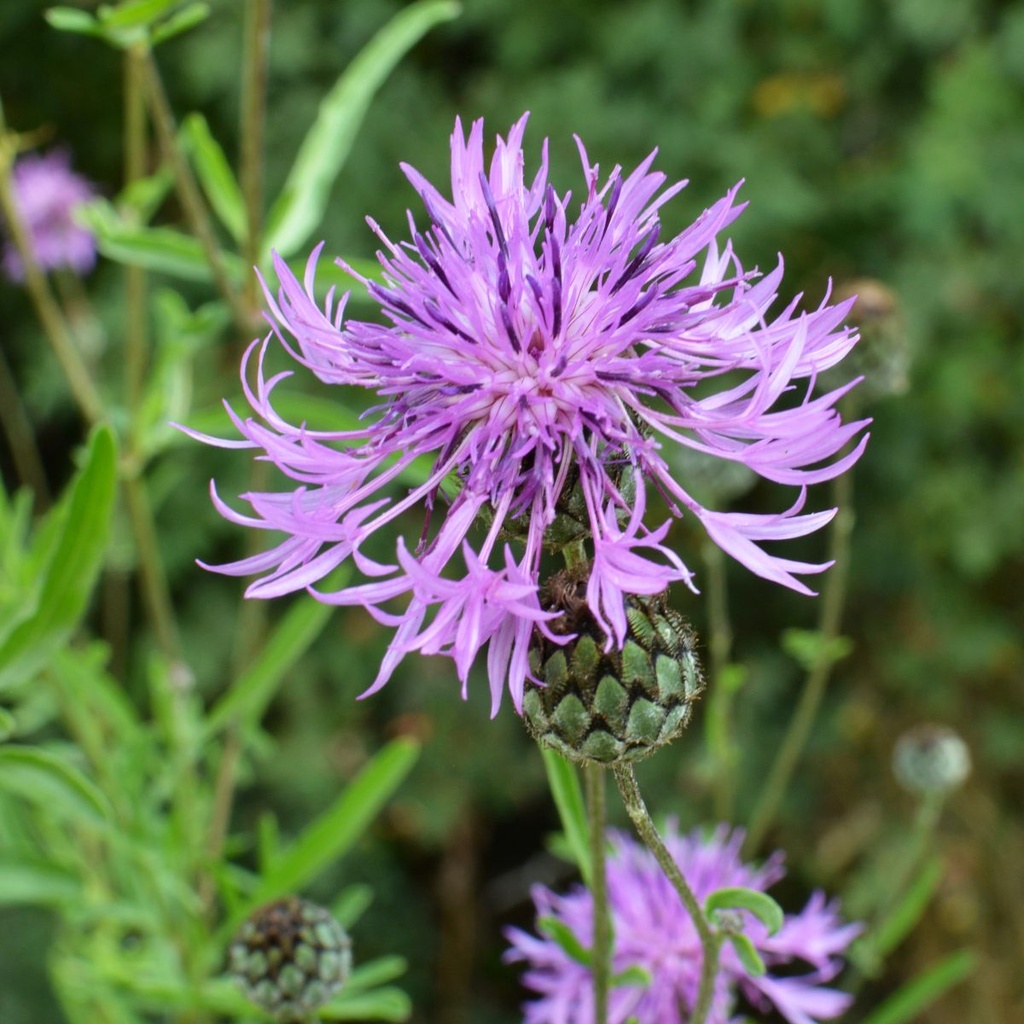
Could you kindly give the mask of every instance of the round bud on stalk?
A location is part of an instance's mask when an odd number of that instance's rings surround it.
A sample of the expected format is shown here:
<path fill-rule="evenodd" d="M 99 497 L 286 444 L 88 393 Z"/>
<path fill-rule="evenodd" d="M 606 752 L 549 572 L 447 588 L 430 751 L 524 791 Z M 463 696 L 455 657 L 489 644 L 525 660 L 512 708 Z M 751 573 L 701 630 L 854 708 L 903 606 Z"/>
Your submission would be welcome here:
<path fill-rule="evenodd" d="M 309 1019 L 312 1013 L 340 991 L 350 973 L 352 964 L 351 940 L 342 927 L 325 908 L 293 896 L 269 903 L 259 908 L 243 923 L 229 949 L 229 968 L 251 1001 L 274 1015 L 281 1024 L 298 1024 Z"/>
<path fill-rule="evenodd" d="M 666 605 L 666 594 L 629 596 L 626 601 L 627 633 L 622 650 L 605 650 L 607 637 L 585 600 L 590 565 L 581 565 L 554 574 L 546 583 L 542 597 L 544 610 L 558 610 L 564 614 L 548 623 L 550 632 L 576 635 L 563 646 L 536 632 L 530 654 L 532 673 L 546 685 L 527 684 L 522 711 L 529 732 L 542 745 L 551 747 L 573 761 L 610 764 L 640 760 L 677 737 L 689 721 L 692 705 L 703 688 L 703 678 L 695 650 L 696 636 L 685 619 Z"/>
<path fill-rule="evenodd" d="M 948 727 L 934 724 L 924 724 L 913 728 L 902 735 L 895 745 L 893 757 L 893 770 L 897 779 L 904 788 L 915 794 L 947 793 L 959 787 L 969 775 L 971 766 L 969 750 L 966 744 L 954 730 Z"/>

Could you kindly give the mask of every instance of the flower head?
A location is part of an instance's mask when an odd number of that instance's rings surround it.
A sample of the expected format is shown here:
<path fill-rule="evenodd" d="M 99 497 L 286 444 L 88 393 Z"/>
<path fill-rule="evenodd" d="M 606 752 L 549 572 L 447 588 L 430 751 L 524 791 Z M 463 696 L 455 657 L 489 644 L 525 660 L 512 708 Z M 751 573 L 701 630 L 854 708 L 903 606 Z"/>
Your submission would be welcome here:
<path fill-rule="evenodd" d="M 319 306 L 313 290 L 318 247 L 301 284 L 277 257 L 278 294 L 267 293 L 273 333 L 250 348 L 257 383 L 245 390 L 256 417 L 232 416 L 245 441 L 209 442 L 259 449 L 298 485 L 291 491 L 244 495 L 255 515 L 243 515 L 213 497 L 223 514 L 235 522 L 288 535 L 273 551 L 219 568 L 219 572 L 262 575 L 246 593 L 265 598 L 313 586 L 349 558 L 366 580 L 317 597 L 326 602 L 363 605 L 383 620 L 393 618 L 381 606 L 403 595 L 407 604 L 374 691 L 412 649 L 450 654 L 464 684 L 470 662 L 486 644 L 494 709 L 506 685 L 520 708 L 530 636 L 546 627 L 539 601 L 541 557 L 554 523 L 575 501 L 592 561 L 588 595 L 609 643 L 624 644 L 624 596 L 657 593 L 676 580 L 692 585 L 687 565 L 664 541 L 669 524 L 643 521 L 652 491 L 663 495 L 673 516 L 691 512 L 720 546 L 756 573 L 802 592 L 810 592 L 797 576 L 827 568 L 770 555 L 760 542 L 803 536 L 826 523 L 834 512 L 801 513 L 806 486 L 839 474 L 860 457 L 866 438 L 841 455 L 865 423 L 842 423 L 835 405 L 849 385 L 815 396 L 815 377 L 841 360 L 857 337 L 842 324 L 853 300 L 800 313 L 795 300 L 771 321 L 766 318 L 782 277 L 782 264 L 762 278 L 743 270 L 729 245 L 715 240 L 742 211 L 733 188 L 678 236 L 662 240 L 659 210 L 685 186 L 651 170 L 655 153 L 628 175 L 616 167 L 604 181 L 579 143 L 584 185 L 578 199 L 549 185 L 546 143 L 532 181 L 524 177 L 524 115 L 485 164 L 483 122 L 453 132 L 450 200 L 409 166 L 403 168 L 427 211 L 424 231 L 409 214 L 409 241 L 393 243 L 375 223 L 384 282 L 368 280 L 340 261 L 378 303 L 383 323 L 345 318 L 346 296 Z M 674 476 L 661 451 L 678 443 L 799 489 L 793 507 L 774 515 L 734 514 L 704 508 Z M 265 355 L 275 334 L 296 362 L 327 384 L 370 391 L 380 399 L 360 429 L 328 433 L 289 423 L 274 410 L 273 391 L 288 374 L 265 371 Z M 369 539 L 417 505 L 429 510 L 419 543 L 396 541 L 394 559 L 381 563 L 362 551 Z M 414 461 L 429 460 L 428 478 L 397 499 L 385 491 Z"/>
<path fill-rule="evenodd" d="M 607 879 L 614 944 L 612 952 L 612 975 L 637 966 L 649 977 L 647 985 L 635 982 L 613 986 L 609 994 L 609 1024 L 622 1024 L 630 1018 L 662 1024 L 687 1024 L 698 992 L 702 961 L 701 941 L 690 917 L 653 855 L 626 834 L 611 829 Z M 837 1017 L 850 1005 L 850 996 L 824 986 L 842 970 L 841 955 L 860 930 L 860 925 L 841 924 L 836 907 L 816 891 L 800 914 L 789 915 L 774 936 L 754 915 L 739 911 L 743 931 L 758 951 L 768 970 L 762 977 L 749 977 L 729 942 L 723 946 L 708 1024 L 728 1024 L 739 993 L 760 1010 L 772 1006 L 791 1024 L 812 1024 Z M 528 964 L 522 982 L 540 997 L 525 1004 L 525 1024 L 589 1024 L 593 1019 L 591 972 L 552 939 L 509 928 L 510 947 L 505 959 Z M 708 838 L 697 831 L 682 837 L 671 824 L 665 837 L 667 847 L 701 903 L 716 889 L 742 887 L 764 891 L 784 875 L 778 853 L 759 868 L 742 863 L 739 852 L 744 834 L 721 827 Z M 537 885 L 532 893 L 539 920 L 553 917 L 568 927 L 585 949 L 592 945 L 593 901 L 589 891 L 579 886 L 563 897 Z M 794 960 L 810 965 L 809 973 L 792 974 Z M 772 976 L 778 967 L 787 967 L 784 977 Z"/>
<path fill-rule="evenodd" d="M 71 170 L 70 157 L 66 151 L 56 150 L 45 155 L 27 154 L 19 157 L 13 168 L 13 185 L 16 202 L 36 260 L 43 270 L 67 268 L 78 274 L 85 274 L 93 268 L 96 258 L 96 243 L 93 234 L 74 220 L 74 210 L 81 204 L 95 197 L 94 189 L 86 180 Z M 10 240 L 5 244 L 2 262 L 3 270 L 12 281 L 20 282 L 25 278 L 22 257 Z"/>

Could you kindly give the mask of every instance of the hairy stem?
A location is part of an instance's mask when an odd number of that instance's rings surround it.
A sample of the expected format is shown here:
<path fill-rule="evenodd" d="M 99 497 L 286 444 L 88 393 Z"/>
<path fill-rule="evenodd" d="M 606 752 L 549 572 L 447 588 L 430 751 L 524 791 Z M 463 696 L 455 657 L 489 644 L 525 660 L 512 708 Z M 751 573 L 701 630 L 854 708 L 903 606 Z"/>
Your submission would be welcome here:
<path fill-rule="evenodd" d="M 606 824 L 605 769 L 597 764 L 588 764 L 584 769 L 588 809 L 591 874 L 591 889 L 594 910 L 592 959 L 591 964 L 594 1000 L 594 1024 L 607 1024 L 611 945 L 611 933 L 606 871 Z"/>
<path fill-rule="evenodd" d="M 853 524 L 852 495 L 852 473 L 848 471 L 834 479 L 832 486 L 833 500 L 839 509 L 832 524 L 829 554 L 834 563 L 829 571 L 822 589 L 818 628 L 821 640 L 821 655 L 806 676 L 797 705 L 752 815 L 744 849 L 745 855 L 752 855 L 759 849 L 775 817 L 808 739 L 822 702 L 834 662 L 828 651 L 832 643 L 838 636 L 845 602 L 851 536 Z"/>
<path fill-rule="evenodd" d="M 678 894 L 696 929 L 702 948 L 701 977 L 697 996 L 689 1024 L 704 1024 L 711 1008 L 718 965 L 720 944 L 695 894 L 687 882 L 674 858 L 665 846 L 649 814 L 640 792 L 632 765 L 628 763 L 614 765 L 616 781 L 626 809 L 638 834 L 653 855 Z"/>

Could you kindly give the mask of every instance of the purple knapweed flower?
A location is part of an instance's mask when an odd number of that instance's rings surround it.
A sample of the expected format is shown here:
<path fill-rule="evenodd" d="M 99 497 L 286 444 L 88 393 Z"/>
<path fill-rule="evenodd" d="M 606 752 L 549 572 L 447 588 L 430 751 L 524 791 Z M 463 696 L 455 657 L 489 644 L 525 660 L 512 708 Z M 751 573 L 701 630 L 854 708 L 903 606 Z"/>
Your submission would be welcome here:
<path fill-rule="evenodd" d="M 647 974 L 648 983 L 616 984 L 609 992 L 609 1024 L 623 1024 L 632 1017 L 645 1024 L 687 1024 L 698 993 L 703 955 L 698 934 L 687 911 L 652 854 L 625 833 L 609 830 L 611 846 L 607 863 L 608 897 L 614 941 L 611 964 L 613 976 L 636 966 Z M 851 996 L 826 986 L 842 969 L 842 955 L 862 926 L 841 923 L 836 905 L 816 891 L 800 913 L 786 916 L 783 926 L 772 936 L 762 922 L 746 911 L 734 912 L 768 969 L 761 977 L 749 977 L 728 941 L 722 947 L 708 1024 L 729 1024 L 739 994 L 760 1012 L 774 1007 L 790 1024 L 813 1024 L 839 1016 L 851 1004 Z M 517 929 L 506 930 L 511 946 L 504 959 L 527 964 L 522 983 L 540 997 L 524 1004 L 524 1024 L 592 1024 L 594 1017 L 591 971 L 550 938 L 539 938 Z M 682 837 L 671 822 L 664 838 L 670 852 L 702 904 L 711 893 L 721 888 L 742 887 L 763 891 L 783 877 L 782 856 L 777 853 L 759 868 L 744 864 L 739 855 L 744 833 L 722 826 L 707 838 L 697 831 Z M 579 886 L 563 897 L 538 884 L 531 890 L 539 920 L 553 917 L 568 927 L 584 948 L 592 947 L 593 901 L 589 890 Z M 794 961 L 810 965 L 809 973 L 793 974 Z M 785 968 L 785 976 L 772 976 L 777 968 Z"/>
<path fill-rule="evenodd" d="M 276 548 L 217 569 L 228 574 L 262 574 L 246 594 L 271 597 L 313 586 L 349 558 L 366 580 L 316 597 L 340 605 L 361 604 L 398 629 L 370 693 L 382 687 L 401 658 L 411 651 L 452 656 L 465 689 L 468 668 L 486 644 L 494 712 L 506 684 L 520 709 L 531 634 L 550 617 L 539 605 L 541 558 L 548 529 L 570 494 L 582 495 L 589 521 L 589 602 L 612 645 L 625 642 L 624 594 L 654 594 L 692 574 L 665 540 L 669 524 L 643 521 L 650 491 L 663 495 L 673 516 L 692 512 L 717 544 L 757 574 L 807 594 L 797 575 L 827 568 L 770 555 L 759 543 L 802 536 L 828 523 L 835 510 L 802 514 L 806 486 L 838 475 L 858 459 L 867 438 L 842 455 L 865 422 L 843 423 L 835 405 L 848 386 L 813 396 L 815 377 L 842 359 L 857 338 L 843 323 L 853 300 L 800 313 L 795 300 L 770 321 L 766 318 L 782 277 L 782 264 L 758 281 L 716 237 L 742 212 L 734 188 L 681 233 L 662 241 L 659 210 L 685 186 L 651 170 L 654 152 L 628 176 L 617 166 L 603 183 L 580 142 L 584 192 L 578 201 L 548 184 L 547 144 L 532 182 L 524 181 L 523 116 L 485 164 L 482 121 L 453 131 L 451 201 L 409 166 L 402 168 L 425 206 L 429 223 L 422 232 L 409 214 L 410 241 L 394 243 L 370 220 L 382 246 L 383 283 L 369 280 L 338 260 L 380 306 L 384 323 L 345 318 L 346 296 L 320 305 L 314 295 L 315 249 L 301 284 L 279 257 L 273 261 L 281 285 L 276 298 L 265 286 L 273 333 L 250 347 L 257 383 L 243 386 L 256 418 L 229 413 L 245 440 L 210 443 L 256 449 L 298 484 L 292 491 L 244 494 L 254 515 L 233 511 L 214 493 L 216 507 L 233 522 L 288 535 Z M 773 515 L 729 513 L 704 508 L 672 475 L 660 449 L 666 442 L 744 464 L 767 479 L 799 488 L 793 507 Z M 328 433 L 289 423 L 274 409 L 273 391 L 288 374 L 264 372 L 265 354 L 275 333 L 290 356 L 326 384 L 363 388 L 380 398 L 361 429 Z M 410 543 L 399 536 L 387 565 L 366 554 L 367 541 L 417 505 L 427 508 L 427 522 Z M 398 499 L 385 494 L 397 477 L 424 455 L 431 463 L 428 478 Z M 382 607 L 399 596 L 407 602 L 399 614 Z"/>
<path fill-rule="evenodd" d="M 74 211 L 79 205 L 94 198 L 95 192 L 91 184 L 71 170 L 69 153 L 56 149 L 46 155 L 28 154 L 20 156 L 14 164 L 12 175 L 14 197 L 36 261 L 43 270 L 52 270 L 66 268 L 82 276 L 92 269 L 96 261 L 96 242 L 92 233 L 74 220 Z M 5 244 L 2 262 L 4 272 L 14 282 L 24 281 L 25 272 L 22 258 L 11 240 Z"/>

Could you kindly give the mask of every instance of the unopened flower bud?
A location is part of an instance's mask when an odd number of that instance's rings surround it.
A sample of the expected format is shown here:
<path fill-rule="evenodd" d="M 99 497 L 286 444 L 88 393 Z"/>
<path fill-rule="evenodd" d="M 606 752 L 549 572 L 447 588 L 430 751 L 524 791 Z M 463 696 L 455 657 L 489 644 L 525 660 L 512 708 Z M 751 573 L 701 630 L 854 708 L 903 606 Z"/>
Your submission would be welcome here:
<path fill-rule="evenodd" d="M 574 762 L 614 763 L 639 760 L 679 736 L 689 719 L 692 705 L 703 688 L 703 678 L 695 651 L 696 637 L 685 619 L 666 605 L 666 594 L 627 597 L 626 606 L 628 629 L 622 649 L 605 650 L 607 638 L 586 602 L 586 587 L 590 566 L 580 566 L 554 574 L 545 586 L 543 607 L 564 612 L 548 626 L 553 630 L 576 636 L 563 646 L 537 632 L 531 652 L 531 671 L 545 686 L 528 685 L 523 702 L 524 719 L 531 734 L 540 744 L 555 749 Z"/>
<path fill-rule="evenodd" d="M 894 774 L 902 786 L 913 793 L 922 794 L 949 792 L 959 787 L 969 776 L 971 765 L 968 747 L 956 732 L 947 726 L 925 724 L 916 727 L 903 734 L 895 745 L 893 759 Z"/>
<path fill-rule="evenodd" d="M 229 949 L 229 967 L 250 1000 L 275 1016 L 281 1024 L 297 1024 L 308 1019 L 313 1012 L 340 991 L 350 973 L 352 964 L 351 941 L 342 927 L 325 908 L 293 896 L 269 903 L 255 911 L 240 928 Z"/>

